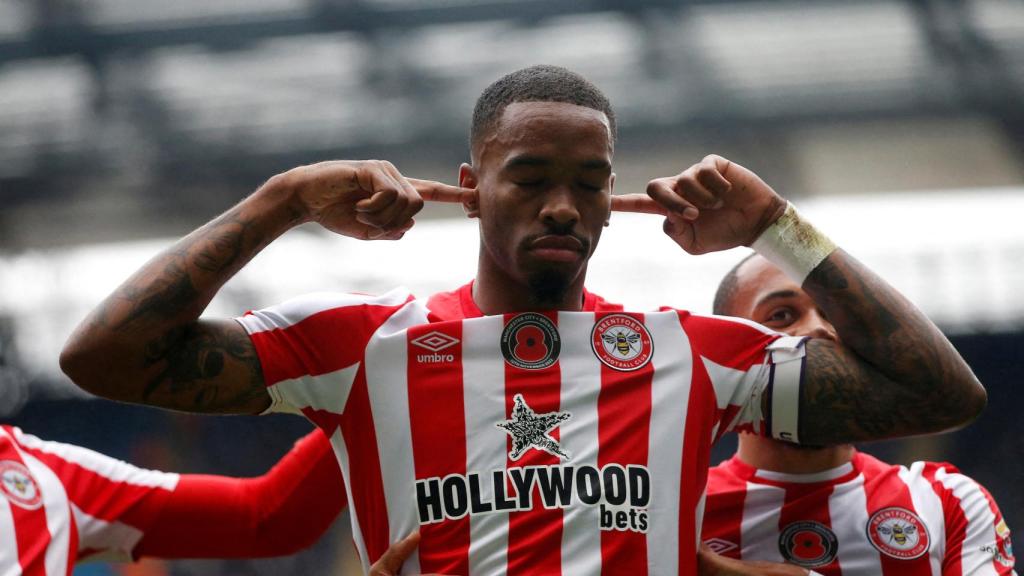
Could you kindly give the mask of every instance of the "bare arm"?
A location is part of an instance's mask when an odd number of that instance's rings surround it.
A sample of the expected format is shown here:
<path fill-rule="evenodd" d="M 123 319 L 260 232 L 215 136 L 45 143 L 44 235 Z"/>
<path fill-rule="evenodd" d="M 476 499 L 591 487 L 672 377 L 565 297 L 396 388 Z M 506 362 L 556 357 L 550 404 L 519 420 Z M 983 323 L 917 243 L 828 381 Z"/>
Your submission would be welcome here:
<path fill-rule="evenodd" d="M 800 437 L 804 443 L 829 444 L 944 431 L 964 425 L 980 413 L 986 402 L 985 391 L 961 356 L 937 327 L 900 293 L 858 261 L 839 249 L 813 270 L 802 286 L 822 309 L 835 327 L 842 341 L 841 345 L 829 340 L 815 339 L 808 342 L 808 358 L 800 409 Z"/>
<path fill-rule="evenodd" d="M 957 351 L 931 321 L 889 284 L 841 250 L 836 250 L 815 268 L 802 285 L 829 318 L 840 336 L 841 344 L 826 340 L 810 340 L 800 403 L 800 441 L 809 444 L 833 444 L 937 432 L 964 425 L 976 417 L 986 404 L 986 392 Z M 751 244 L 786 210 L 786 202 L 752 172 L 719 156 L 710 156 L 677 176 L 653 180 L 648 186 L 648 203 L 636 194 L 617 201 L 613 208 L 650 212 L 654 210 L 666 215 L 665 232 L 689 253 L 698 254 Z"/>
<path fill-rule="evenodd" d="M 300 167 L 275 177 L 227 212 L 181 240 L 143 266 L 111 294 L 79 326 L 61 351 L 61 368 L 83 389 L 113 399 L 188 411 L 227 413 L 257 413 L 270 405 L 256 352 L 244 329 L 232 320 L 198 320 L 199 316 L 222 285 L 273 240 L 297 224 L 312 220 L 335 232 L 362 239 L 398 239 L 410 228 L 423 202 L 417 187 L 428 197 L 453 196 L 471 192 L 431 182 L 407 180 L 389 162 L 336 162 Z"/>

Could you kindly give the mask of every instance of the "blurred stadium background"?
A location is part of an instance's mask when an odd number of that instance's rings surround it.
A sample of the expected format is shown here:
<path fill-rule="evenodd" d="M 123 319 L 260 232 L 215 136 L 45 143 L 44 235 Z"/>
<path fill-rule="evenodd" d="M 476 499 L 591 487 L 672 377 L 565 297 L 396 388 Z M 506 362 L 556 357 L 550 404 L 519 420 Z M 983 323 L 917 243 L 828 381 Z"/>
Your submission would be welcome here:
<path fill-rule="evenodd" d="M 156 251 L 231 205 L 271 175 L 293 166 L 331 158 L 387 158 L 410 176 L 453 181 L 465 151 L 472 102 L 483 87 L 505 72 L 534 63 L 556 63 L 580 71 L 608 92 L 619 114 L 618 192 L 642 191 L 647 179 L 676 173 L 712 151 L 748 166 L 807 211 L 843 244 L 899 286 L 949 333 L 989 389 L 990 407 L 976 425 L 948 436 L 869 445 L 867 450 L 900 463 L 922 458 L 950 460 L 992 490 L 1012 527 L 1024 526 L 1024 446 L 1017 417 L 1024 409 L 1020 385 L 1024 353 L 1024 3 L 1014 0 L 799 1 L 543 0 L 302 0 L 141 2 L 134 0 L 0 0 L 0 418 L 45 438 L 74 442 L 142 465 L 168 470 L 242 475 L 263 473 L 310 425 L 294 417 L 193 417 L 87 399 L 59 373 L 56 353 L 72 328 L 111 288 Z M 461 284 L 473 274 L 474 232 L 457 207 L 430 206 L 405 241 L 387 246 L 348 242 L 308 227 L 291 233 L 261 256 L 216 299 L 210 312 L 234 315 L 310 289 L 379 290 L 401 282 L 420 294 Z M 685 257 L 660 235 L 660 221 L 646 216 L 616 215 L 592 270 L 590 287 L 614 299 L 708 311 L 715 283 L 742 251 L 697 258 Z M 293 558 L 258 561 L 193 561 L 81 566 L 78 575 L 355 574 L 346 516 L 313 550 Z M 731 438 L 718 448 L 719 458 L 731 453 Z"/>

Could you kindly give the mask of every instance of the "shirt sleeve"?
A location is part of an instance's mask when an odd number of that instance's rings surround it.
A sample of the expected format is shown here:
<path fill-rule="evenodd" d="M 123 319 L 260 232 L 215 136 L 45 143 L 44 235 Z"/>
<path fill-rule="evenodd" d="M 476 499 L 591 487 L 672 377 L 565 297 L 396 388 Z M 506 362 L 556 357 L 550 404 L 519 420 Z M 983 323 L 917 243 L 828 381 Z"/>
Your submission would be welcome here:
<path fill-rule="evenodd" d="M 943 463 L 926 465 L 925 475 L 932 478 L 933 487 L 942 500 L 946 535 L 945 552 L 943 560 L 943 576 L 1015 575 L 1015 564 L 1010 537 L 1010 531 L 995 501 L 986 489 L 951 465 Z"/>
<path fill-rule="evenodd" d="M 272 402 L 267 412 L 305 413 L 322 410 L 337 414 L 343 412 L 348 393 L 357 374 L 364 350 L 371 337 L 392 315 L 413 299 L 408 291 L 398 289 L 379 296 L 332 293 L 315 293 L 293 299 L 269 308 L 249 312 L 236 320 L 244 327 L 255 347 Z"/>
<path fill-rule="evenodd" d="M 56 474 L 65 490 L 78 528 L 78 559 L 129 560 L 135 547 L 145 531 L 151 526 L 179 482 L 179 475 L 143 469 L 85 448 L 59 442 L 45 441 L 14 428 L 15 438 L 20 448 L 42 462 Z"/>
<path fill-rule="evenodd" d="M 150 530 L 146 531 L 136 550 L 137 555 L 167 558 L 233 558 L 281 556 L 295 553 L 313 544 L 327 530 L 346 504 L 347 497 L 341 472 L 327 437 L 318 429 L 301 439 L 266 475 L 247 479 L 202 475 L 182 475 L 180 483 L 170 496 Z"/>
<path fill-rule="evenodd" d="M 734 317 L 690 315 L 683 317 L 683 326 L 690 339 L 696 370 L 705 370 L 714 391 L 717 408 L 715 441 L 728 431 L 749 432 L 796 442 L 796 422 L 798 418 L 799 392 L 804 370 L 804 338 L 788 337 L 751 321 Z M 762 405 L 767 405 L 768 411 L 763 410 Z"/>

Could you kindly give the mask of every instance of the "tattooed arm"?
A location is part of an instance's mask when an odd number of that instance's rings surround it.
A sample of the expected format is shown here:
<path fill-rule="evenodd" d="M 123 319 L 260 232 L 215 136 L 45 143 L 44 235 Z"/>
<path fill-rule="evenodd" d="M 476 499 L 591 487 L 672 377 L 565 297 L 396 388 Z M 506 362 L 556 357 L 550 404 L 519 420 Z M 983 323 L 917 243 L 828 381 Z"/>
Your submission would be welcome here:
<path fill-rule="evenodd" d="M 800 442 L 807 444 L 833 444 L 937 432 L 964 425 L 976 417 L 987 403 L 985 391 L 961 356 L 932 322 L 890 285 L 840 249 L 834 251 L 811 272 L 802 285 L 836 328 L 840 343 L 829 339 L 811 339 L 807 345 L 807 360 L 800 395 Z M 652 202 L 641 211 L 658 211 L 666 215 L 665 232 L 689 253 L 700 254 L 750 244 L 786 210 L 786 202 L 754 173 L 719 156 L 711 156 L 675 177 L 654 180 L 647 186 Z M 642 198 L 629 199 L 642 205 Z"/>
<path fill-rule="evenodd" d="M 840 249 L 834 252 L 813 270 L 802 286 L 835 327 L 842 343 L 824 339 L 813 339 L 808 342 L 808 357 L 800 405 L 800 438 L 803 443 L 832 444 L 944 431 L 966 425 L 981 412 L 986 402 L 986 393 L 966 363 L 949 341 L 929 319 L 896 290 L 854 258 Z"/>
<path fill-rule="evenodd" d="M 422 207 L 423 198 L 456 200 L 469 191 L 431 182 L 407 180 L 389 163 L 335 161 L 300 167 L 274 177 L 242 202 L 152 259 L 107 297 L 80 325 L 63 348 L 60 361 L 63 371 L 83 389 L 112 399 L 196 412 L 253 413 L 264 410 L 270 403 L 255 350 L 243 328 L 232 320 L 198 320 L 200 315 L 221 286 L 275 238 L 297 224 L 313 220 L 334 232 L 362 239 L 399 239 L 413 224 L 412 216 Z"/>

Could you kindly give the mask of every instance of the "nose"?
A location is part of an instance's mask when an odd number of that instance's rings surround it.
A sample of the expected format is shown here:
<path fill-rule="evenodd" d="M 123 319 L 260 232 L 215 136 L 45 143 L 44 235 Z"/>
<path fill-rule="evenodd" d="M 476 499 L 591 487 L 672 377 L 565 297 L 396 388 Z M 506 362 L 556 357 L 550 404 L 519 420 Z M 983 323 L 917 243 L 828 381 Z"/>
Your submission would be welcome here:
<path fill-rule="evenodd" d="M 540 212 L 541 219 L 548 226 L 571 230 L 579 220 L 580 216 L 573 193 L 568 186 L 557 186 L 548 190 L 544 197 L 544 203 Z"/>
<path fill-rule="evenodd" d="M 835 329 L 830 322 L 824 318 L 820 312 L 815 310 L 806 315 L 806 321 L 802 327 L 802 335 L 810 336 L 814 338 L 827 339 L 838 343 L 838 337 Z"/>

